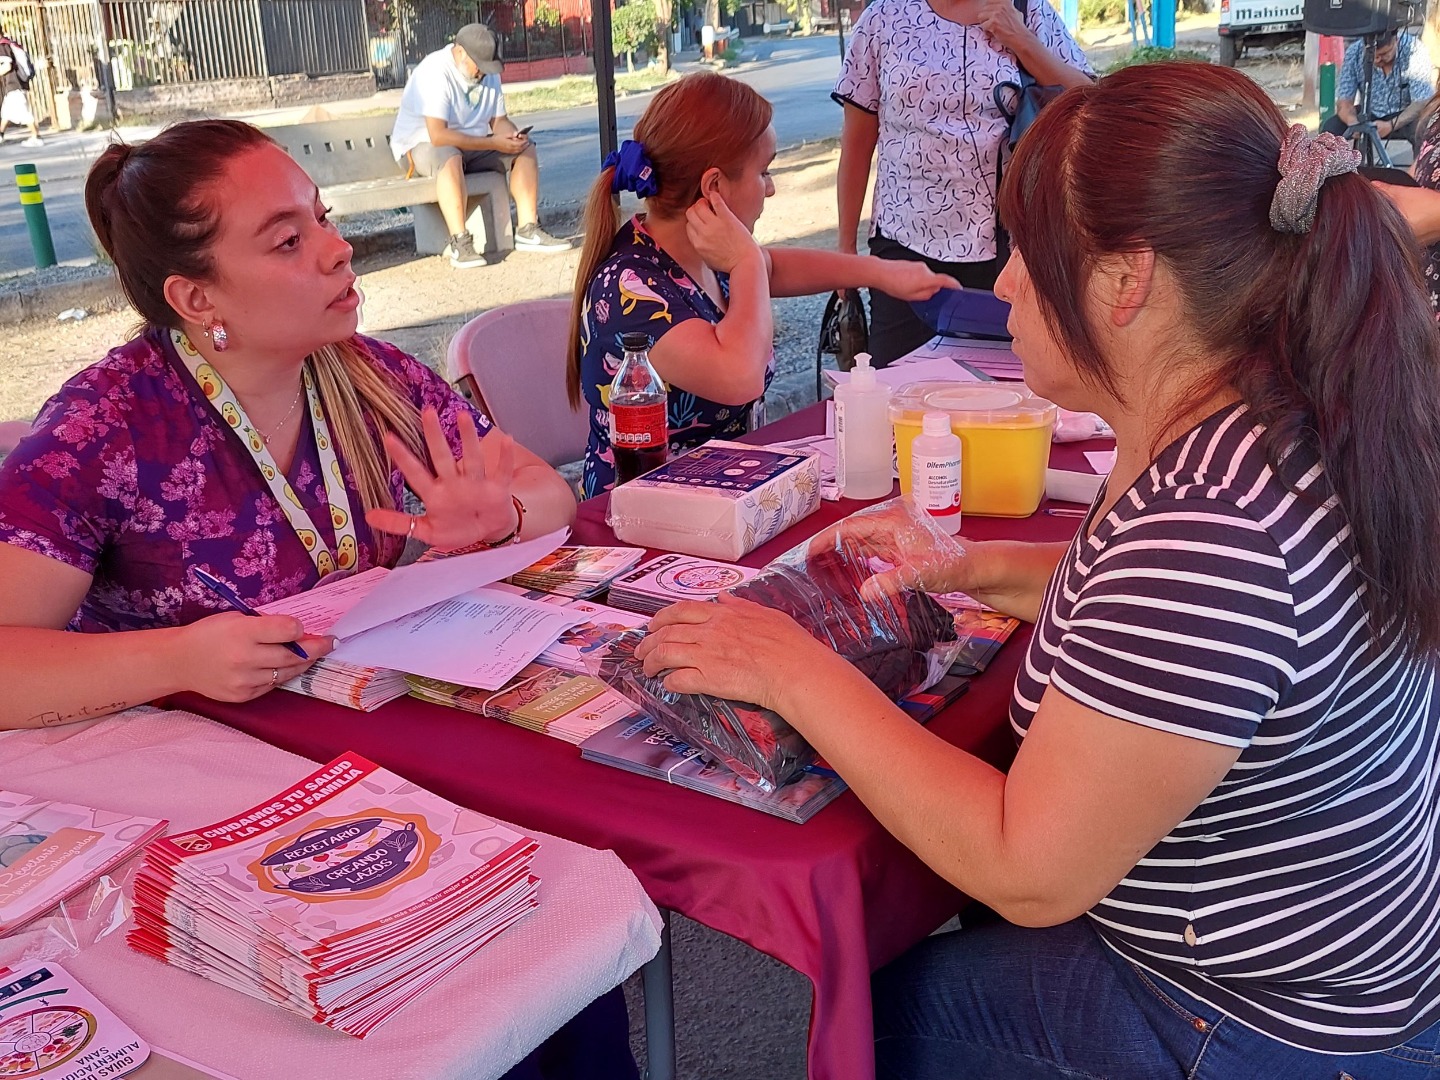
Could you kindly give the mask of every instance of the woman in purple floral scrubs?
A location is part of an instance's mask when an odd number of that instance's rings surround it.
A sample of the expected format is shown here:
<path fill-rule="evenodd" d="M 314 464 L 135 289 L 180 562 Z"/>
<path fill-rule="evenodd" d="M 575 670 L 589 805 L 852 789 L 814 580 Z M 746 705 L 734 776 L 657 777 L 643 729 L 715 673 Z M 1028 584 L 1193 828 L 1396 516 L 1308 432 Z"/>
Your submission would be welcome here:
<path fill-rule="evenodd" d="M 606 163 L 588 198 L 583 249 L 574 294 L 568 391 L 573 408 L 588 407 L 590 428 L 582 488 L 586 498 L 610 489 L 615 480 L 609 430 L 608 390 L 621 358 L 620 336 L 637 330 L 654 338 L 650 358 L 669 387 L 668 416 L 671 452 L 683 451 L 715 438 L 735 438 L 763 421 L 763 396 L 773 374 L 772 296 L 794 296 L 870 285 L 906 299 L 921 300 L 956 282 L 923 266 L 806 248 L 761 248 L 752 231 L 774 186 L 768 170 L 777 150 L 770 103 L 750 87 L 719 74 L 686 75 L 657 94 L 635 127 L 635 135 Z M 613 206 L 616 192 L 634 191 L 646 200 L 647 212 L 622 226 Z"/>
<path fill-rule="evenodd" d="M 6 669 L 0 728 L 48 725 L 97 716 L 185 689 L 228 701 L 257 697 L 307 666 L 282 643 L 298 641 L 313 660 L 331 647 L 289 617 L 236 615 L 197 581 L 191 569 L 208 570 L 253 607 L 310 588 L 328 575 L 394 564 L 408 536 L 443 549 L 502 543 L 551 531 L 572 521 L 575 503 L 567 485 L 547 464 L 506 438 L 427 367 L 388 344 L 356 335 L 358 300 L 349 246 L 329 221 L 314 184 L 291 158 L 257 129 L 231 120 L 176 125 L 146 144 L 108 147 L 89 174 L 85 196 L 92 223 L 146 329 L 65 384 L 0 471 L 0 650 Z M 421 516 L 401 512 L 407 486 L 426 505 Z"/>

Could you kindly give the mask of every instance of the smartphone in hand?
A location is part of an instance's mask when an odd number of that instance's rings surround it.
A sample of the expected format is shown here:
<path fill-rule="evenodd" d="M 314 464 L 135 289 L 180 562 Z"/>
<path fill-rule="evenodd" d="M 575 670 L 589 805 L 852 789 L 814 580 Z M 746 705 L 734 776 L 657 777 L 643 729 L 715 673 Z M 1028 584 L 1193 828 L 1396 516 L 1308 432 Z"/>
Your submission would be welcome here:
<path fill-rule="evenodd" d="M 533 128 L 534 125 L 529 125 L 525 127 L 517 130 L 516 134 L 523 136 L 528 135 Z"/>

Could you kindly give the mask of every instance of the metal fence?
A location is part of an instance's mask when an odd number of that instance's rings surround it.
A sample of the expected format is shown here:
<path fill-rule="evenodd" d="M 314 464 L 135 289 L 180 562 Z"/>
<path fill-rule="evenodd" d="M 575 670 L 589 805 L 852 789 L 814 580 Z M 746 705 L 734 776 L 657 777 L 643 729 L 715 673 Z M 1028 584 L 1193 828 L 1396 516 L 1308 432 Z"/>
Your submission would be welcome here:
<path fill-rule="evenodd" d="M 52 115 L 54 94 L 69 89 L 102 88 L 104 61 L 109 60 L 116 90 L 124 91 L 148 86 L 291 75 L 317 76 L 368 73 L 371 67 L 364 0 L 0 0 L 0 23 L 36 57 L 38 72 L 32 97 L 39 111 Z"/>

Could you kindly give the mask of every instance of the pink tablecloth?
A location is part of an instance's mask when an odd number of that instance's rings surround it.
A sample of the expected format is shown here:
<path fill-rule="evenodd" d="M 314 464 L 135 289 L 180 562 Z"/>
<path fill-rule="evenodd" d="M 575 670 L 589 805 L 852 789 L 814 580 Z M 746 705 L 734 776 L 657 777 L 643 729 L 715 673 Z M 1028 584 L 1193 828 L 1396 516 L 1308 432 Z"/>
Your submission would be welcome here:
<path fill-rule="evenodd" d="M 174 702 L 304 756 L 322 760 L 350 748 L 449 799 L 594 847 L 615 849 L 655 902 L 745 942 L 807 975 L 815 987 L 809 1043 L 811 1080 L 869 1080 L 874 1076 L 869 974 L 944 923 L 960 907 L 961 897 L 883 829 L 853 795 L 846 794 L 803 826 L 581 759 L 575 747 L 519 728 L 410 699 L 398 700 L 368 715 L 280 691 L 253 702 L 232 706 L 185 694 Z M 1010 691 L 1028 639 L 1028 631 L 1017 634 L 965 697 L 929 723 L 932 731 L 1002 767 L 1015 752 L 1005 718 Z M 967 518 L 965 533 L 977 539 L 1067 540 L 1078 521 L 1039 514 L 1023 520 Z M 843 501 L 823 504 L 814 515 L 743 560 L 759 566 L 860 505 Z M 604 520 L 604 500 L 582 503 L 574 537 L 583 544 L 614 543 Z M 824 413 L 814 406 L 756 433 L 776 440 L 821 431 Z M 1078 452 L 1100 444 L 1057 447 L 1051 464 L 1087 471 Z"/>

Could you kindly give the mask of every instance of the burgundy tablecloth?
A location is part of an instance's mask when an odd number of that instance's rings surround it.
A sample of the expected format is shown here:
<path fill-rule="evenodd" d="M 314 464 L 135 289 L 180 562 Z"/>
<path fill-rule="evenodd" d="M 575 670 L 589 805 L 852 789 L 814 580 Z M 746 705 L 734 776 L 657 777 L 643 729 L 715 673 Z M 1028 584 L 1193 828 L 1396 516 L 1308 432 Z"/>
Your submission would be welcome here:
<path fill-rule="evenodd" d="M 172 702 L 299 754 L 322 761 L 350 749 L 458 803 L 590 846 L 616 850 L 656 903 L 735 937 L 807 975 L 815 986 L 808 1051 L 811 1080 L 870 1080 L 874 1076 L 869 975 L 957 913 L 961 898 L 877 823 L 853 795 L 847 793 L 803 826 L 579 758 L 576 747 L 523 729 L 405 698 L 367 714 L 281 691 L 238 706 L 183 694 Z M 931 731 L 999 766 L 1007 764 L 1015 749 L 1005 719 L 1010 691 L 1028 639 L 1028 629 L 1017 634 L 965 696 L 929 724 Z M 1038 514 L 1023 520 L 967 518 L 965 532 L 970 537 L 1063 540 L 1073 535 L 1077 520 Z M 860 505 L 844 501 L 824 504 L 814 515 L 743 560 L 759 566 Z M 604 499 L 582 503 L 573 535 L 580 544 L 615 543 L 604 521 Z M 824 413 L 812 406 L 755 434 L 776 440 L 820 431 Z M 1057 448 L 1051 463 L 1086 471 L 1078 452 L 1101 444 Z"/>

